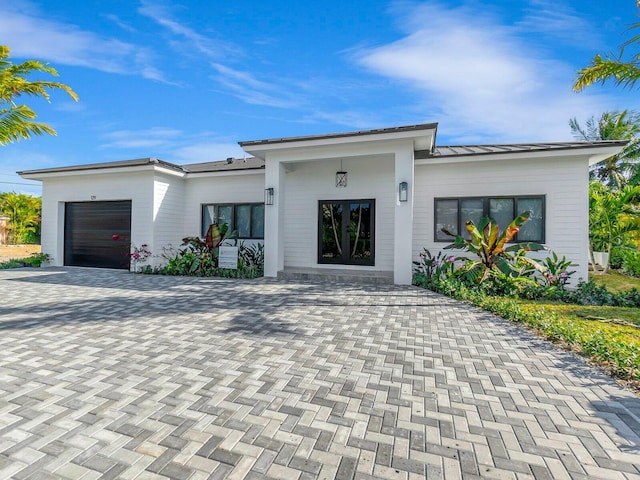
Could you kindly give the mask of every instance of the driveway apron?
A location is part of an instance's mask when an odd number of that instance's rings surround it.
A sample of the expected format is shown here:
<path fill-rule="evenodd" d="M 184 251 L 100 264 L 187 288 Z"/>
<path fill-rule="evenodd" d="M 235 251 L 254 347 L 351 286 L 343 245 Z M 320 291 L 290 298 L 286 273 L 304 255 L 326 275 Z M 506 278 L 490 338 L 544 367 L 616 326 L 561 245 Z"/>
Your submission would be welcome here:
<path fill-rule="evenodd" d="M 296 283 L 265 280 L 224 280 L 135 275 L 120 271 L 74 268 L 0 270 L 0 478 L 29 479 L 411 479 L 430 478 L 640 479 L 640 399 L 572 354 L 558 350 L 526 330 L 476 308 L 415 287 Z"/>

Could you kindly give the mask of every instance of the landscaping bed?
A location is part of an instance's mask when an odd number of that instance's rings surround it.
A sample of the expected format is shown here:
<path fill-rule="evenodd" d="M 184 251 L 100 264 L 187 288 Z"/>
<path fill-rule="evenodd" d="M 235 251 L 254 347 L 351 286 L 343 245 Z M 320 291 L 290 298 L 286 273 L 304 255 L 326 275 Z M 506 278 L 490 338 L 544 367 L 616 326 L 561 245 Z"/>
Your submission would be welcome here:
<path fill-rule="evenodd" d="M 37 254 L 41 252 L 41 245 L 0 245 L 0 261 L 11 259 L 23 258 L 28 257 L 33 254 Z"/>

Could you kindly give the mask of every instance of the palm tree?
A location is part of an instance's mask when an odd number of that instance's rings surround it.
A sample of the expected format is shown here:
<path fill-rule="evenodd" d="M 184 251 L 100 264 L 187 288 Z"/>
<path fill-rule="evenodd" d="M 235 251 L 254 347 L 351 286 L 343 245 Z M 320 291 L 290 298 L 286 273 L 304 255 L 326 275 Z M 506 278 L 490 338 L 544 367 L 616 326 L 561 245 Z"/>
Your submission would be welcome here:
<path fill-rule="evenodd" d="M 41 209 L 41 198 L 23 194 L 9 193 L 0 193 L 0 213 L 9 217 L 8 229 L 9 233 L 8 237 L 9 243 L 17 244 L 38 243 L 40 235 Z"/>
<path fill-rule="evenodd" d="M 640 231 L 640 186 L 634 185 L 624 185 L 619 191 L 615 192 L 598 182 L 591 182 L 589 192 L 589 199 L 590 211 L 589 215 L 590 225 L 590 252 L 595 250 L 609 253 L 609 258 L 614 247 L 623 245 L 627 240 Z M 608 270 L 608 263 L 604 270 L 605 274 Z"/>
<path fill-rule="evenodd" d="M 0 45 L 0 146 L 22 139 L 28 139 L 33 134 L 38 135 L 47 134 L 56 135 L 56 131 L 48 125 L 31 121 L 37 116 L 35 112 L 25 104 L 17 105 L 16 97 L 25 96 L 41 97 L 48 101 L 51 99 L 48 90 L 55 89 L 60 89 L 66 92 L 76 102 L 79 96 L 68 86 L 58 82 L 42 81 L 30 81 L 25 77 L 34 72 L 43 72 L 55 76 L 59 75 L 56 70 L 37 60 L 29 60 L 20 64 L 14 64 L 9 60 L 10 52 L 9 47 Z"/>
<path fill-rule="evenodd" d="M 570 119 L 569 124 L 575 138 L 588 141 L 609 140 L 629 140 L 627 146 L 619 153 L 594 166 L 590 173 L 591 177 L 619 189 L 632 178 L 638 177 L 638 159 L 640 155 L 640 115 L 626 110 L 620 112 L 604 112 L 596 123 L 594 116 L 587 120 L 584 129 L 575 118 Z"/>
<path fill-rule="evenodd" d="M 640 77 L 640 53 L 636 53 L 630 56 L 629 60 L 623 60 L 624 53 L 628 46 L 640 43 L 640 35 L 636 35 L 621 46 L 620 53 L 616 56 L 612 54 L 603 56 L 599 54 L 595 55 L 589 66 L 578 70 L 577 77 L 573 86 L 574 91 L 579 92 L 591 85 L 598 82 L 604 84 L 607 80 L 612 80 L 616 86 L 633 87 Z M 632 25 L 631 30 L 640 28 L 640 22 Z M 640 0 L 637 0 L 637 5 L 640 9 Z"/>

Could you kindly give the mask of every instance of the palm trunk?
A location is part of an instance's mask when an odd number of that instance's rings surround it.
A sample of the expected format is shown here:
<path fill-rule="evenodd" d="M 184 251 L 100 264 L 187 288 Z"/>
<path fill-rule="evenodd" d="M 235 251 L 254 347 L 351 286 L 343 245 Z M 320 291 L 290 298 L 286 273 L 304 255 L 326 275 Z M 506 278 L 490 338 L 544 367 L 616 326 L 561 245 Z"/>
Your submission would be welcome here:
<path fill-rule="evenodd" d="M 335 219 L 333 214 L 333 210 L 332 206 L 329 206 L 329 210 L 331 219 L 333 234 L 334 232 L 334 237 L 339 254 L 342 255 L 341 243 L 340 242 L 338 238 L 336 227 Z"/>
<path fill-rule="evenodd" d="M 358 223 L 356 231 L 356 235 L 354 245 L 351 256 L 354 257 L 356 253 L 358 243 L 359 239 L 361 223 L 362 211 L 362 204 L 360 204 L 359 209 L 358 219 Z"/>

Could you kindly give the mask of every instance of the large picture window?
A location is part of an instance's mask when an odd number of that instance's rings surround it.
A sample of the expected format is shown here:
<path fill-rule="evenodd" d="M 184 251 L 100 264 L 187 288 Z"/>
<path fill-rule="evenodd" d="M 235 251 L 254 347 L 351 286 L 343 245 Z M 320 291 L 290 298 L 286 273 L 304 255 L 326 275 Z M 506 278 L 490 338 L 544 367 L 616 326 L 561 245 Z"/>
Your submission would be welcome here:
<path fill-rule="evenodd" d="M 434 238 L 436 242 L 448 242 L 453 241 L 451 237 L 442 232 L 442 227 L 455 234 L 461 235 L 469 240 L 469 235 L 465 227 L 465 223 L 470 220 L 477 224 L 484 217 L 491 217 L 495 219 L 502 231 L 514 218 L 528 210 L 532 212 L 528 221 L 522 225 L 519 232 L 514 238 L 513 242 L 533 242 L 544 243 L 545 239 L 544 223 L 545 196 L 530 196 L 504 197 L 479 197 L 435 198 L 435 229 Z"/>
<path fill-rule="evenodd" d="M 206 204 L 202 206 L 202 230 L 201 234 L 203 238 L 212 222 L 220 225 L 227 224 L 229 233 L 237 229 L 239 239 L 264 239 L 264 204 L 260 203 L 253 204 Z"/>

